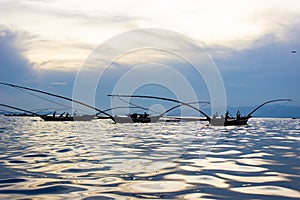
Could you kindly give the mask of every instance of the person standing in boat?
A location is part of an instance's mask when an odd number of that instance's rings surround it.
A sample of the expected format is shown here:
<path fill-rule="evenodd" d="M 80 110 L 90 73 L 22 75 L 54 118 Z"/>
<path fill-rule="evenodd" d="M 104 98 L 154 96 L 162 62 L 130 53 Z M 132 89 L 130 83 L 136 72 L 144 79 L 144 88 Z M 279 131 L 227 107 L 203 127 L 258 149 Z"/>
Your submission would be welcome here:
<path fill-rule="evenodd" d="M 146 118 L 144 119 L 148 118 L 149 114 L 148 115 L 145 111 L 144 113 L 143 118 Z"/>
<path fill-rule="evenodd" d="M 240 111 L 237 111 L 236 115 L 236 119 L 240 119 Z"/>
<path fill-rule="evenodd" d="M 229 112 L 227 111 L 225 114 L 225 120 L 226 122 L 229 116 Z"/>
<path fill-rule="evenodd" d="M 62 118 L 65 113 L 66 112 L 64 112 L 60 114 L 59 118 Z"/>

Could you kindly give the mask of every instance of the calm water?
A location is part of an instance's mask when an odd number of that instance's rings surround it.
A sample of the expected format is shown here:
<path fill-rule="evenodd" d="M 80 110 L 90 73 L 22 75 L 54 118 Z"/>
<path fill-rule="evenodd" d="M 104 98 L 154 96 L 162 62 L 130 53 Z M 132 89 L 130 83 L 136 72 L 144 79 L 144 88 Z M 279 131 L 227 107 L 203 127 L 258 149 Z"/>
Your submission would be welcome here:
<path fill-rule="evenodd" d="M 0 115 L 0 199 L 150 199 L 300 199 L 300 121 L 289 119 L 251 119 L 248 127 L 211 127 L 194 122 L 182 123 L 130 124 L 113 124 L 109 121 L 103 120 L 98 120 L 90 122 L 43 122 L 37 118 L 5 117 Z"/>

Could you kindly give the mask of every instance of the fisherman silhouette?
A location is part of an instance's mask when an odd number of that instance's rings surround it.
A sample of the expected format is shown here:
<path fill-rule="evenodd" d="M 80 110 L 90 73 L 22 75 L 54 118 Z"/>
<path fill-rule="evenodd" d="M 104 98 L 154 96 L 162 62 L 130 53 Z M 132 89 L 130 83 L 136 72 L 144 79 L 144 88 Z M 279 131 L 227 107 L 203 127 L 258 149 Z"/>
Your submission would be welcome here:
<path fill-rule="evenodd" d="M 54 111 L 53 116 L 54 118 L 56 114 L 56 111 Z"/>
<path fill-rule="evenodd" d="M 225 114 L 225 122 L 228 118 L 229 114 L 228 110 Z"/>
<path fill-rule="evenodd" d="M 64 112 L 60 114 L 59 118 L 62 118 L 65 112 Z"/>
<path fill-rule="evenodd" d="M 221 114 L 221 119 L 224 120 L 224 116 L 222 115 Z"/>
<path fill-rule="evenodd" d="M 137 119 L 138 115 L 137 113 L 134 113 L 130 116 L 132 117 L 130 118 Z"/>
<path fill-rule="evenodd" d="M 150 115 L 145 112 L 144 113 L 144 116 L 142 117 L 146 118 Z"/>
<path fill-rule="evenodd" d="M 240 111 L 237 111 L 236 115 L 236 119 L 239 119 L 240 117 Z"/>
<path fill-rule="evenodd" d="M 213 116 L 212 118 L 215 119 L 218 117 L 218 112 L 216 112 Z"/>

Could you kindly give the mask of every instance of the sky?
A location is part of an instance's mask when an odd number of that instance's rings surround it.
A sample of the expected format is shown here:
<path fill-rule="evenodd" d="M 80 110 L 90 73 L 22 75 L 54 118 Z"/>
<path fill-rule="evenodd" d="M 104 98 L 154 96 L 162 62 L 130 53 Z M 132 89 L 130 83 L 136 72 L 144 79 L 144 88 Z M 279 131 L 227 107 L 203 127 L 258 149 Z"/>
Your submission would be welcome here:
<path fill-rule="evenodd" d="M 292 106 L 300 106 L 299 79 L 300 69 L 300 2 L 296 0 L 268 0 L 264 1 L 256 0 L 219 0 L 155 0 L 151 1 L 129 0 L 119 1 L 107 0 L 88 0 L 84 1 L 74 0 L 0 0 L 0 81 L 19 84 L 68 96 L 72 96 L 73 87 L 76 75 L 92 53 L 100 45 L 125 32 L 141 29 L 150 28 L 173 31 L 190 39 L 193 43 L 172 46 L 173 50 L 179 47 L 181 52 L 192 52 L 195 44 L 203 47 L 210 58 L 219 70 L 224 83 L 228 106 L 255 106 L 266 100 L 277 98 L 289 98 L 293 100 Z M 159 52 L 140 51 L 126 55 L 119 59 L 115 60 L 110 69 L 105 72 L 106 76 L 103 80 L 95 98 L 100 101 L 105 94 L 112 92 L 114 85 L 124 73 L 145 62 L 163 63 L 176 69 L 187 78 L 193 88 L 203 88 L 196 91 L 196 95 L 203 100 L 211 100 L 203 79 L 194 76 L 194 71 L 184 62 Z M 42 106 L 41 99 L 31 98 L 11 88 L 0 86 L 0 102 L 29 108 L 33 106 Z M 145 86 L 145 92 L 161 95 L 172 95 L 163 88 L 159 94 L 158 89 L 152 90 Z M 104 102 L 100 107 L 109 107 L 110 103 Z M 159 67 L 152 67 L 153 71 L 160 70 Z M 108 48 L 106 54 L 111 52 Z M 144 93 L 140 87 L 139 92 Z"/>

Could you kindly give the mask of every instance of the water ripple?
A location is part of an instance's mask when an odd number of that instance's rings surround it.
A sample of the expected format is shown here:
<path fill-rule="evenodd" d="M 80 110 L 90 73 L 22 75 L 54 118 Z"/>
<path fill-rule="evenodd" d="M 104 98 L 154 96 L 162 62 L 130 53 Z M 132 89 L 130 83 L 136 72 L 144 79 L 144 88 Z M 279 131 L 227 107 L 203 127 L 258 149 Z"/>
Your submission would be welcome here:
<path fill-rule="evenodd" d="M 89 122 L 78 122 L 77 126 L 72 122 L 45 122 L 30 118 L 0 116 L 0 199 L 82 199 L 86 200 L 95 199 L 241 199 L 270 199 L 275 197 L 285 199 L 299 199 L 300 165 L 299 147 L 300 135 L 299 120 L 285 119 L 250 119 L 249 126 L 241 127 L 212 127 L 194 122 L 189 123 L 125 124 L 113 124 L 105 120 L 97 120 Z"/>

